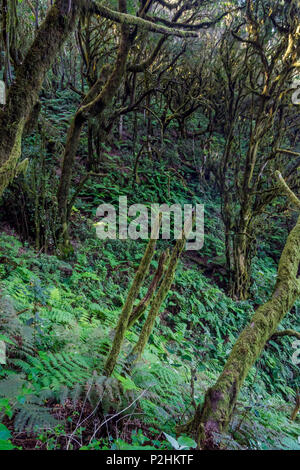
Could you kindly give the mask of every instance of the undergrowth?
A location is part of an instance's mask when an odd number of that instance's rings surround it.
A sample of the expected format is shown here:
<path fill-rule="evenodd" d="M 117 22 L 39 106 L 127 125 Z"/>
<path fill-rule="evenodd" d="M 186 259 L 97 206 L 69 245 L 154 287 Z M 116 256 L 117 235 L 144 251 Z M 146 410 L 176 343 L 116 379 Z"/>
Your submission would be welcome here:
<path fill-rule="evenodd" d="M 253 312 L 253 305 L 262 301 L 275 278 L 275 266 L 273 260 L 255 261 L 254 302 L 235 302 L 184 257 L 142 360 L 128 377 L 123 371 L 123 361 L 132 344 L 137 340 L 141 325 L 137 325 L 126 334 L 126 342 L 114 375 L 110 380 L 102 375 L 103 361 L 109 349 L 114 328 L 127 292 L 129 281 L 140 258 L 143 245 L 128 241 L 100 241 L 93 236 L 92 224 L 87 224 L 85 241 L 68 262 L 43 254 L 38 254 L 12 236 L 1 234 L 0 251 L 10 261 L 1 263 L 1 334 L 7 338 L 7 363 L 1 366 L 0 402 L 2 422 L 7 424 L 11 432 L 40 433 L 39 446 L 43 447 L 44 435 L 57 437 L 57 425 L 61 426 L 59 436 L 63 434 L 64 426 L 54 413 L 54 402 L 64 406 L 71 400 L 75 407 L 88 401 L 93 416 L 97 416 L 99 430 L 87 442 L 83 432 L 76 446 L 87 448 L 122 448 L 122 439 L 117 438 L 121 423 L 112 417 L 130 416 L 132 420 L 137 416 L 143 425 L 160 433 L 158 441 L 152 432 L 145 442 L 165 442 L 163 432 L 174 436 L 174 426 L 192 417 L 195 403 L 200 403 L 208 386 L 212 385 L 222 368 L 238 334 L 245 325 Z M 270 341 L 258 363 L 252 369 L 243 388 L 229 433 L 220 444 L 229 448 L 296 448 L 300 429 L 299 422 L 291 423 L 289 419 L 298 371 L 291 361 L 291 340 L 287 338 L 278 342 Z M 295 327 L 292 315 L 288 315 L 281 327 Z M 126 434 L 124 442 L 137 442 Z M 114 429 L 108 428 L 103 425 L 107 420 Z M 153 260 L 151 270 L 155 269 L 157 260 Z"/>

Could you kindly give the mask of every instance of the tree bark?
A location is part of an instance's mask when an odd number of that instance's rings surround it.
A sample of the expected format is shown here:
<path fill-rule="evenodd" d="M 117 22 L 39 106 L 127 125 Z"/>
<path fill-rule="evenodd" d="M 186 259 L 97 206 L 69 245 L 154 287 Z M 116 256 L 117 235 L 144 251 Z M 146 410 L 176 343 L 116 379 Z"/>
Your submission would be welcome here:
<path fill-rule="evenodd" d="M 141 261 L 130 288 L 120 316 L 118 322 L 111 350 L 105 363 L 104 368 L 104 375 L 109 376 L 113 373 L 120 352 L 122 347 L 126 331 L 128 328 L 128 324 L 132 314 L 134 306 L 134 303 L 139 293 L 140 289 L 149 270 L 150 264 L 154 254 L 161 220 L 160 214 L 156 219 L 152 232 L 143 257 Z"/>
<path fill-rule="evenodd" d="M 185 430 L 189 430 L 197 436 L 199 447 L 204 448 L 215 448 L 215 435 L 226 430 L 231 419 L 240 390 L 249 371 L 261 354 L 268 340 L 275 332 L 279 324 L 287 313 L 292 307 L 300 294 L 300 281 L 297 276 L 300 260 L 300 217 L 288 237 L 279 262 L 276 284 L 272 297 L 268 302 L 258 308 L 247 327 L 242 331 L 233 348 L 222 372 L 215 385 L 206 392 L 204 406 L 198 406 L 193 420 L 185 426 Z M 300 202 L 292 192 L 287 187 L 280 174 L 278 174 L 282 188 L 292 201 L 300 208 Z"/>
<path fill-rule="evenodd" d="M 161 306 L 166 298 L 171 287 L 174 279 L 178 262 L 186 243 L 186 240 L 192 228 L 194 219 L 191 216 L 185 223 L 184 230 L 182 231 L 181 238 L 178 238 L 170 256 L 168 254 L 166 262 L 165 273 L 160 286 L 152 301 L 148 315 L 143 326 L 137 342 L 128 356 L 126 361 L 128 368 L 134 363 L 140 359 L 149 340 L 150 335 L 153 330 L 155 322 L 160 310 Z"/>
<path fill-rule="evenodd" d="M 67 15 L 68 7 L 68 0 L 57 0 L 55 4 L 49 11 L 45 20 L 39 29 L 37 35 L 22 64 L 16 69 L 16 78 L 9 90 L 6 107 L 0 112 L 0 196 L 11 181 L 21 168 L 18 168 L 18 163 L 21 153 L 21 144 L 24 127 L 31 114 L 32 109 L 36 104 L 38 100 L 38 96 L 46 73 L 51 66 L 58 52 L 70 33 L 75 27 L 76 19 L 80 13 L 81 1 L 74 2 L 71 10 Z"/>
<path fill-rule="evenodd" d="M 120 85 L 126 69 L 126 64 L 130 46 L 129 29 L 127 25 L 121 25 L 121 39 L 116 62 L 113 69 L 104 86 L 103 85 L 103 78 L 101 74 L 94 86 L 90 90 L 74 117 L 68 132 L 62 166 L 62 170 L 60 180 L 57 196 L 60 225 L 58 229 L 58 239 L 62 241 L 64 248 L 68 247 L 67 226 L 69 213 L 68 206 L 68 201 L 73 167 L 83 125 L 92 117 L 100 117 L 106 107 L 110 104 Z M 105 72 L 107 68 L 105 65 L 101 72 Z"/>
<path fill-rule="evenodd" d="M 248 300 L 251 283 L 251 264 L 253 255 L 252 251 L 254 239 L 250 226 L 247 224 L 239 228 L 237 233 L 234 234 L 233 243 L 233 263 L 231 292 L 230 293 L 233 298 L 240 300 Z"/>

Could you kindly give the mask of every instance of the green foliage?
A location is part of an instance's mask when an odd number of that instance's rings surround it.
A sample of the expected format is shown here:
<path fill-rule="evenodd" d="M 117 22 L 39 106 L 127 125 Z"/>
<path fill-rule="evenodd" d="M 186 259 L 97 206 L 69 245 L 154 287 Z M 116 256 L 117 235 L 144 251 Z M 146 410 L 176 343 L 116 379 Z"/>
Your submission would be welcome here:
<path fill-rule="evenodd" d="M 190 418 L 194 412 L 193 401 L 201 402 L 205 391 L 215 380 L 223 366 L 236 338 L 251 316 L 256 305 L 265 301 L 275 280 L 276 263 L 270 258 L 257 256 L 253 264 L 253 302 L 236 302 L 229 298 L 219 286 L 224 286 L 224 275 L 216 269 L 207 278 L 206 271 L 183 255 L 172 287 L 148 344 L 142 360 L 135 366 L 130 376 L 123 373 L 124 359 L 137 340 L 142 324 L 137 324 L 127 334 L 114 377 L 107 379 L 102 374 L 103 364 L 111 345 L 112 337 L 131 280 L 144 250 L 144 242 L 97 240 L 91 221 L 75 214 L 74 225 L 80 245 L 68 262 L 41 253 L 37 255 L 28 245 L 23 246 L 15 237 L 1 235 L 0 248 L 10 262 L 0 264 L 1 289 L 3 294 L 0 300 L 1 314 L 0 334 L 6 337 L 7 365 L 0 369 L 3 385 L 8 378 L 22 377 L 23 388 L 0 400 L 2 414 L 13 419 L 18 429 L 50 429 L 47 439 L 49 446 L 57 447 L 56 423 L 49 418 L 48 400 L 77 403 L 86 398 L 93 408 L 98 410 L 103 420 L 113 409 L 116 414 L 129 407 L 129 414 L 135 410 L 143 414 L 143 424 L 173 436 L 175 425 Z M 258 364 L 251 370 L 242 393 L 230 432 L 222 441 L 227 448 L 281 448 L 285 437 L 295 444 L 300 433 L 298 422 L 290 424 L 287 418 L 289 411 L 284 406 L 284 400 L 293 403 L 298 378 L 296 366 L 291 363 L 291 339 L 285 338 L 269 342 Z M 191 195 L 176 177 L 170 178 L 170 192 L 166 188 L 167 179 L 157 168 L 149 169 L 149 162 L 144 162 L 147 180 L 132 191 L 130 181 L 120 172 L 109 176 L 100 189 L 94 179 L 87 192 L 94 198 L 91 203 L 82 199 L 76 206 L 90 215 L 99 202 L 116 202 L 119 195 L 128 192 L 129 203 L 152 200 L 154 194 L 157 201 L 170 203 L 174 201 L 191 202 Z M 218 258 L 219 267 L 223 262 L 224 243 L 218 201 L 206 192 L 206 235 L 201 257 Z M 151 443 L 140 437 L 130 443 L 120 438 L 104 442 L 95 439 L 84 447 L 89 449 L 120 448 L 171 448 L 170 442 L 160 439 Z M 282 324 L 282 328 L 297 327 L 297 317 L 292 311 Z M 169 242 L 159 241 L 161 247 L 166 248 Z M 156 266 L 154 259 L 150 268 L 152 274 Z M 141 296 L 146 295 L 147 285 L 141 291 Z M 202 202 L 201 198 L 195 196 L 194 202 Z"/>
<path fill-rule="evenodd" d="M 11 433 L 4 424 L 0 423 L 0 450 L 12 450 L 16 447 L 11 443 L 10 439 L 11 437 Z"/>
<path fill-rule="evenodd" d="M 17 359 L 13 361 L 14 366 L 18 367 L 21 371 L 25 373 L 34 386 L 36 390 L 43 389 L 59 389 L 63 386 L 67 386 L 73 388 L 75 384 L 83 384 L 88 378 L 92 371 L 93 361 L 86 357 L 74 354 L 63 352 L 58 353 L 44 352 L 39 352 L 39 356 L 26 356 L 26 361 Z"/>
<path fill-rule="evenodd" d="M 227 20 L 223 16 L 214 26 L 216 34 L 203 34 L 191 42 L 169 38 L 157 52 L 154 62 L 141 73 L 126 71 L 121 86 L 101 116 L 94 115 L 82 129 L 75 155 L 68 201 L 71 208 L 69 220 L 70 249 L 64 253 L 65 261 L 56 256 L 59 223 L 57 192 L 61 176 L 62 157 L 70 124 L 84 96 L 99 79 L 105 84 L 105 65 L 114 66 L 119 30 L 114 23 L 98 17 L 80 18 L 76 39 L 70 34 L 43 80 L 43 87 L 38 91 L 41 108 L 37 122 L 23 132 L 21 167 L 28 170 L 15 176 L 0 200 L 0 339 L 3 352 L 0 368 L 0 449 L 13 449 L 16 432 L 29 434 L 47 449 L 69 448 L 126 450 L 143 449 L 194 449 L 195 443 L 188 436 L 173 437 L 175 426 L 192 418 L 196 404 L 202 403 L 205 391 L 218 377 L 238 336 L 257 307 L 268 299 L 274 285 L 278 260 L 286 237 L 294 222 L 294 215 L 283 197 L 273 198 L 268 206 L 259 202 L 273 193 L 272 175 L 275 169 L 285 169 L 293 188 L 299 188 L 299 175 L 291 166 L 293 156 L 275 149 L 279 147 L 299 151 L 299 140 L 293 124 L 295 108 L 289 103 L 294 58 L 288 56 L 298 46 L 292 42 L 298 11 L 294 3 L 260 0 L 249 11 L 237 10 L 230 17 L 230 29 L 238 31 L 240 38 L 227 33 Z M 102 374 L 128 290 L 145 248 L 145 241 L 100 240 L 95 237 L 95 212 L 100 203 L 118 204 L 120 196 L 127 196 L 129 203 L 205 204 L 205 244 L 198 253 L 184 255 L 142 358 L 129 373 L 125 359 L 139 338 L 145 315 L 127 332 L 114 375 L 108 378 Z M 300 383 L 299 366 L 292 364 L 292 338 L 269 339 L 261 356 L 246 378 L 228 434 L 216 437 L 221 447 L 236 449 L 299 449 L 299 417 L 292 424 L 288 418 Z M 30 42 L 37 36 L 34 24 L 45 18 L 49 2 L 40 1 L 36 19 L 28 1 L 9 1 L 5 19 L 8 34 L 3 77 L 7 84 L 18 83 L 15 66 L 30 50 Z M 251 239 L 251 300 L 242 303 L 227 296 L 234 272 L 226 265 L 225 244 L 227 234 L 230 252 L 244 214 L 240 213 L 243 204 L 257 212 L 245 235 Z M 182 6 L 190 22 L 209 21 L 237 2 L 183 2 Z M 157 35 L 140 28 L 130 48 L 128 61 L 129 65 L 141 63 L 156 49 Z M 279 327 L 299 330 L 299 300 Z M 127 0 L 127 10 L 130 15 L 146 16 L 150 2 L 142 12 L 138 0 Z M 168 8 L 157 8 L 155 23 L 160 26 L 169 20 Z M 174 242 L 158 240 L 159 249 L 170 248 Z M 139 297 L 145 296 L 150 280 L 149 275 Z M 152 276 L 158 260 L 152 260 L 149 271 Z M 55 414 L 58 408 L 63 417 L 58 424 Z M 118 10 L 118 1 L 112 0 L 110 7 Z M 264 69 L 266 64 L 272 64 L 267 75 Z M 79 184 L 85 176 L 89 176 L 84 185 Z M 287 49 L 286 54 L 273 53 Z M 21 144 L 20 131 L 16 143 Z"/>
<path fill-rule="evenodd" d="M 13 374 L 4 379 L 0 383 L 0 417 L 5 415 L 10 417 L 14 416 L 14 427 L 16 431 L 20 432 L 24 430 L 30 432 L 50 427 L 56 425 L 56 420 L 51 414 L 49 408 L 45 406 L 46 399 L 48 396 L 48 392 L 45 392 L 39 395 L 35 394 L 31 387 L 31 384 L 26 381 L 25 376 L 18 374 Z"/>
<path fill-rule="evenodd" d="M 189 450 L 196 447 L 197 445 L 195 441 L 189 437 L 183 436 L 181 436 L 177 439 L 171 436 L 166 433 L 164 433 L 165 436 L 175 450 Z"/>
<path fill-rule="evenodd" d="M 100 374 L 111 343 L 110 331 L 116 324 L 128 286 L 128 273 L 132 276 L 134 271 L 129 266 L 130 260 L 137 255 L 139 250 L 136 244 L 116 242 L 119 247 L 117 255 L 112 241 L 104 242 L 104 257 L 94 256 L 99 250 L 99 240 L 88 239 L 71 263 L 67 264 L 52 256 L 36 255 L 11 237 L 1 236 L 1 246 L 15 263 L 9 266 L 2 278 L 1 319 L 1 335 L 5 336 L 8 355 L 7 365 L 1 368 L 1 386 L 5 388 L 0 404 L 2 414 L 14 418 L 16 429 L 54 429 L 56 424 L 45 403 L 50 397 L 64 404 L 68 398 L 77 403 L 86 395 L 93 408 L 98 404 L 104 417 L 112 407 L 118 413 L 138 399 L 137 404 L 144 416 L 144 422 L 171 435 L 183 415 L 187 418 L 193 414 L 191 383 L 194 376 L 194 400 L 201 401 L 205 389 L 215 380 L 238 334 L 247 322 L 254 309 L 249 302 L 235 302 L 226 296 L 223 291 L 210 283 L 200 270 L 181 264 L 164 307 L 163 322 L 158 322 L 145 352 L 143 360 L 135 366 L 131 376 L 124 376 L 122 370 L 124 358 L 137 339 L 140 324 L 126 334 L 126 340 L 115 375 L 110 380 Z M 287 338 L 277 343 L 271 341 L 259 363 L 250 373 L 242 393 L 245 404 L 239 405 L 232 429 L 236 440 L 231 437 L 226 440 L 226 447 L 280 446 L 280 435 L 296 440 L 300 425 L 293 423 L 294 431 L 282 413 L 282 396 L 289 401 L 293 400 L 296 369 L 291 363 L 291 340 Z M 267 291 L 267 287 L 274 278 L 272 268 L 257 262 L 254 268 L 267 274 L 260 277 L 260 297 Z M 123 277 L 118 265 L 105 270 L 109 257 L 123 260 L 128 271 Z M 234 432 L 235 423 L 246 414 L 239 431 Z M 289 315 L 282 327 L 289 327 L 295 316 Z M 265 436 L 263 445 L 258 443 L 259 435 Z M 87 448 L 104 447 L 97 442 Z M 254 434 L 251 430 L 255 421 L 258 427 Z M 279 397 L 268 405 L 271 395 Z M 278 444 L 271 443 L 275 434 Z M 126 445 L 117 441 L 114 446 Z M 266 427 L 270 429 L 270 434 L 266 434 Z M 265 397 L 262 406 L 261 397 Z"/>

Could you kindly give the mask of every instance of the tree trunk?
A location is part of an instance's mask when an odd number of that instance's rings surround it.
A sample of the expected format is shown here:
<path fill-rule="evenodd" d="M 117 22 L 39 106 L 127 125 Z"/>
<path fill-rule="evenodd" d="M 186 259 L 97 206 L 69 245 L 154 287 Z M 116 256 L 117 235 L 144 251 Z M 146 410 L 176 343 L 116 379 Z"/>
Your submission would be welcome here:
<path fill-rule="evenodd" d="M 62 167 L 62 171 L 57 195 L 60 226 L 58 229 L 58 240 L 61 241 L 65 249 L 68 245 L 67 228 L 69 214 L 68 207 L 68 201 L 71 184 L 72 172 L 76 153 L 79 143 L 82 128 L 85 122 L 92 117 L 100 117 L 106 107 L 110 104 L 120 85 L 125 72 L 130 43 L 129 36 L 129 29 L 126 25 L 121 25 L 122 35 L 117 58 L 113 69 L 104 86 L 102 74 L 86 96 L 74 117 L 68 132 Z M 102 67 L 102 73 L 106 72 L 107 66 Z"/>
<path fill-rule="evenodd" d="M 288 237 L 279 262 L 276 284 L 272 297 L 268 302 L 258 308 L 247 327 L 242 331 L 233 348 L 222 372 L 215 385 L 207 391 L 203 407 L 198 406 L 194 419 L 183 428 L 197 435 L 200 448 L 211 448 L 215 446 L 215 434 L 225 431 L 229 424 L 234 410 L 239 392 L 249 371 L 261 354 L 267 341 L 275 332 L 279 324 L 300 295 L 300 281 L 297 277 L 300 260 L 300 217 Z M 278 174 L 282 188 L 288 195 L 291 201 L 295 203 L 300 209 L 300 202 L 284 183 L 280 174 Z"/>
<path fill-rule="evenodd" d="M 233 266 L 231 284 L 231 295 L 234 299 L 243 300 L 248 300 L 251 283 L 251 265 L 253 254 L 253 244 L 255 240 L 253 236 L 253 221 L 254 223 L 253 213 L 251 205 L 251 200 L 248 194 L 245 194 L 241 207 L 238 221 L 233 240 Z"/>
<path fill-rule="evenodd" d="M 134 303 L 139 293 L 141 287 L 148 272 L 155 250 L 161 219 L 160 215 L 156 219 L 151 235 L 144 254 L 130 288 L 120 316 L 117 325 L 111 350 L 104 365 L 104 375 L 109 376 L 113 373 L 120 352 L 122 347 L 126 332 L 134 307 Z"/>
<path fill-rule="evenodd" d="M 179 259 L 184 248 L 186 240 L 185 234 L 182 234 L 182 238 L 177 240 L 170 257 L 168 255 L 166 271 L 161 284 L 153 300 L 152 301 L 150 309 L 141 331 L 137 342 L 128 356 L 126 361 L 129 367 L 140 359 L 149 340 L 150 334 L 152 333 L 155 323 L 155 321 L 159 313 L 161 306 L 166 298 L 174 280 L 175 274 Z"/>
<path fill-rule="evenodd" d="M 300 395 L 298 395 L 296 396 L 296 400 L 295 407 L 293 409 L 291 416 L 291 420 L 294 421 L 296 420 L 298 413 L 300 409 Z"/>
<path fill-rule="evenodd" d="M 233 242 L 233 273 L 231 290 L 231 294 L 232 298 L 240 300 L 247 300 L 249 296 L 249 292 L 251 283 L 251 264 L 252 252 L 253 240 L 252 236 L 247 232 L 241 232 L 237 234 L 236 233 Z"/>
<path fill-rule="evenodd" d="M 22 64 L 16 71 L 16 78 L 9 91 L 5 108 L 0 113 L 0 196 L 17 173 L 22 169 L 18 167 L 18 161 L 21 154 L 21 148 L 22 136 L 25 124 L 38 100 L 38 96 L 46 73 L 51 66 L 58 52 L 70 33 L 75 27 L 76 19 L 79 15 L 81 2 L 74 2 L 71 10 L 67 15 L 69 0 L 57 0 L 55 4 L 49 11 L 45 20 L 39 29 L 37 35 Z"/>

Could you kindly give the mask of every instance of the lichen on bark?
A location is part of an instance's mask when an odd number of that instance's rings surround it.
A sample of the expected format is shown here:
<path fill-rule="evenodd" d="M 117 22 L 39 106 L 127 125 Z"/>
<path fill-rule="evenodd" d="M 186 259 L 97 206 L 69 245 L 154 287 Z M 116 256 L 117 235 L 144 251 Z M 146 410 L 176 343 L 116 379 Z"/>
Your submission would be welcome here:
<path fill-rule="evenodd" d="M 111 350 L 104 366 L 104 375 L 110 376 L 112 374 L 122 347 L 129 320 L 133 310 L 134 303 L 139 293 L 140 289 L 149 270 L 150 264 L 154 254 L 161 220 L 160 214 L 155 220 L 153 230 L 151 234 L 151 238 L 149 240 L 143 257 L 140 263 L 130 288 L 119 318 Z"/>
<path fill-rule="evenodd" d="M 246 377 L 260 355 L 269 339 L 275 332 L 279 324 L 300 295 L 300 281 L 297 276 L 300 260 L 300 216 L 295 226 L 288 237 L 279 262 L 276 284 L 272 295 L 269 301 L 258 308 L 249 323 L 239 336 L 215 385 L 206 392 L 203 406 L 199 405 L 193 419 L 188 423 L 180 428 L 181 431 L 189 432 L 197 436 L 199 448 L 215 448 L 215 435 L 221 433 L 226 430 L 230 422 L 237 400 L 238 395 Z M 300 209 L 300 201 L 289 189 L 279 173 L 276 175 L 283 190 L 292 202 Z"/>
<path fill-rule="evenodd" d="M 178 238 L 170 256 L 167 260 L 168 261 L 164 276 L 160 286 L 151 304 L 150 309 L 136 344 L 127 358 L 127 367 L 129 367 L 141 357 L 148 341 L 158 315 L 162 304 L 166 298 L 170 289 L 175 276 L 175 274 L 179 259 L 185 246 L 186 240 L 191 230 L 194 219 L 192 216 L 186 222 L 180 238 Z"/>
<path fill-rule="evenodd" d="M 0 196 L 19 170 L 17 168 L 17 164 L 21 154 L 21 146 L 22 136 L 25 126 L 31 115 L 32 111 L 38 100 L 39 93 L 46 73 L 50 67 L 60 48 L 70 33 L 75 28 L 76 20 L 83 5 L 83 1 L 77 1 L 69 15 L 65 15 L 61 12 L 62 8 L 69 0 L 57 0 L 50 9 L 22 63 L 16 70 L 16 77 L 8 92 L 7 103 L 0 113 Z"/>
<path fill-rule="evenodd" d="M 25 120 L 21 119 L 16 127 L 15 138 L 10 152 L 9 157 L 5 162 L 0 168 L 0 196 L 7 186 L 12 182 L 13 178 L 21 172 L 26 170 L 28 160 L 24 160 L 25 163 L 21 162 L 18 166 L 18 161 L 20 157 L 21 153 L 22 138 Z"/>

